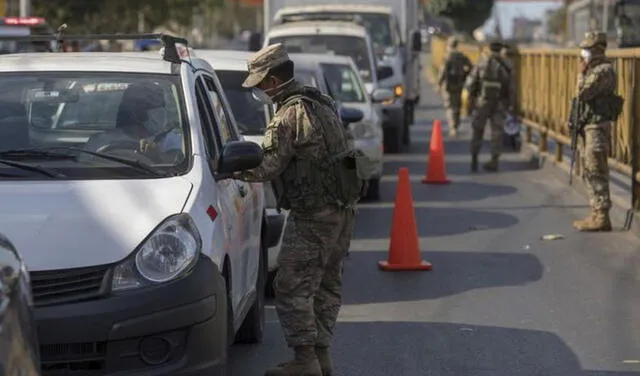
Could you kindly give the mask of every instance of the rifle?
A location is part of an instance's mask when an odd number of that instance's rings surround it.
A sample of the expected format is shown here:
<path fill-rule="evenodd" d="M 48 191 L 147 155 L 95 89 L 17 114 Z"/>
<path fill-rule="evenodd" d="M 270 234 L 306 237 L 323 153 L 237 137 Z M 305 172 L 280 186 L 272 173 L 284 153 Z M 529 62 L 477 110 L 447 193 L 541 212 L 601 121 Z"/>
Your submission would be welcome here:
<path fill-rule="evenodd" d="M 571 134 L 571 158 L 569 176 L 569 185 L 573 185 L 572 184 L 573 169 L 576 157 L 578 137 L 582 130 L 582 124 L 580 124 L 579 117 L 580 104 L 577 96 L 572 99 L 568 123 Z"/>

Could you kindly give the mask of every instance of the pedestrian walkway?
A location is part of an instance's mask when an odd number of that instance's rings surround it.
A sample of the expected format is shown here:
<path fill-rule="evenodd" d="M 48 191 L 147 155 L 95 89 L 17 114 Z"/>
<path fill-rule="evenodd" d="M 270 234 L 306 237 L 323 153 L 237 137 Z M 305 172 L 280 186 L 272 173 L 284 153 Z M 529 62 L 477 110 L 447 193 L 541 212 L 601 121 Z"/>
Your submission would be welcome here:
<path fill-rule="evenodd" d="M 431 122 L 435 119 L 445 119 L 440 101 L 432 90 L 427 87 L 412 130 L 412 149 L 406 154 L 387 156 L 380 201 L 361 204 L 351 250 L 344 272 L 344 304 L 336 331 L 333 353 L 337 376 L 585 376 L 590 375 L 615 376 L 640 375 L 640 291 L 639 287 L 640 243 L 632 233 L 618 231 L 601 234 L 578 233 L 571 227 L 572 221 L 588 214 L 587 200 L 558 176 L 536 168 L 535 164 L 521 154 L 504 153 L 500 172 L 471 174 L 469 170 L 468 123 L 462 136 L 455 140 L 445 138 L 447 175 L 453 182 L 448 185 L 426 185 L 419 183 L 425 173 Z M 376 263 L 387 258 L 397 172 L 400 167 L 409 168 L 422 257 L 433 264 L 433 271 L 382 273 Z M 241 376 L 261 375 L 265 367 L 289 359 L 273 307 L 269 307 L 265 344 L 253 347 L 236 346 L 233 351 L 231 374 Z M 540 236 L 559 233 L 563 239 L 544 241 Z"/>

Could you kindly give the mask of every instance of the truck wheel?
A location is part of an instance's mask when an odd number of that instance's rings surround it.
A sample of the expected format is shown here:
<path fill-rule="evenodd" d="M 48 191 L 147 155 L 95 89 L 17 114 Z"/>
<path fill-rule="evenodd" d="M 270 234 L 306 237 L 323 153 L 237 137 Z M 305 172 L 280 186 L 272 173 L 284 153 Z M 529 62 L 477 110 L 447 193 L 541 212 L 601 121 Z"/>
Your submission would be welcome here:
<path fill-rule="evenodd" d="M 402 133 L 403 127 L 401 123 L 399 127 L 395 127 L 385 128 L 384 131 L 383 141 L 384 145 L 384 153 L 395 154 L 400 153 L 402 149 Z"/>
<path fill-rule="evenodd" d="M 256 284 L 256 295 L 255 300 L 236 335 L 236 342 L 241 343 L 259 343 L 263 341 L 265 322 L 265 294 L 264 294 L 266 278 L 267 277 L 266 252 L 261 241 L 259 261 L 259 269 Z"/>

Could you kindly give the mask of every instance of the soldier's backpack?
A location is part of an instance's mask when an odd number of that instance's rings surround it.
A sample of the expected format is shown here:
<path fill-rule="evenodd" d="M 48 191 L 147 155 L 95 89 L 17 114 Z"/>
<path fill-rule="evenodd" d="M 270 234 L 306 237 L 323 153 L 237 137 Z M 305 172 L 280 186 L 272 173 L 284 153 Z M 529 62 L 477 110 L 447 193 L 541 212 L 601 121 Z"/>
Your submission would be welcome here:
<path fill-rule="evenodd" d="M 465 82 L 467 76 L 469 72 L 465 71 L 465 63 L 466 57 L 461 54 L 456 52 L 452 55 L 450 60 L 446 64 L 446 81 L 448 86 L 462 88 Z"/>
<path fill-rule="evenodd" d="M 335 182 L 335 189 L 328 188 L 335 196 L 336 201 L 342 206 L 349 207 L 357 203 L 366 193 L 368 187 L 368 183 L 375 171 L 375 165 L 361 150 L 347 147 L 346 149 L 340 152 L 336 152 L 329 150 L 331 154 L 328 160 L 324 160 L 323 166 L 316 166 L 336 178 L 334 179 L 326 179 Z M 314 88 L 305 86 L 301 93 L 295 94 L 288 98 L 282 105 L 283 108 L 290 105 L 301 102 L 306 106 L 310 105 L 313 106 L 314 102 L 322 104 L 332 108 L 338 120 L 336 124 L 345 135 L 345 145 L 347 144 L 346 137 L 346 131 L 342 126 L 339 115 L 333 100 Z M 321 122 L 323 129 L 323 136 L 329 148 L 326 136 L 327 132 L 331 132 L 336 130 L 328 129 L 329 124 L 325 122 Z M 309 113 L 314 113 L 310 109 Z"/>

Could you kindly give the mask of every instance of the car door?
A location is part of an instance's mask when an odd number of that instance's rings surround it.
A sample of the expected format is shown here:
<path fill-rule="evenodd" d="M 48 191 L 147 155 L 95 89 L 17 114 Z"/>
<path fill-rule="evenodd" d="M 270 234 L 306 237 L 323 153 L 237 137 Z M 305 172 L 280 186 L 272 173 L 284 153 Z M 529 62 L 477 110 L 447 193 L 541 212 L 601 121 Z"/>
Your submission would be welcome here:
<path fill-rule="evenodd" d="M 239 290 L 235 290 L 241 295 L 240 304 L 243 305 L 255 287 L 255 282 L 257 278 L 259 269 L 259 250 L 262 213 L 261 183 L 250 183 L 235 179 L 228 179 L 230 183 L 234 185 L 237 193 L 234 202 L 238 215 L 239 222 L 238 229 L 237 247 L 239 263 L 234 279 L 239 285 Z M 203 79 L 205 83 L 208 96 L 214 110 L 222 145 L 232 141 L 238 141 L 241 137 L 235 124 L 235 120 L 219 83 L 214 76 L 204 74 Z"/>
<path fill-rule="evenodd" d="M 231 302 L 234 313 L 238 311 L 238 306 L 242 299 L 242 283 L 240 278 L 242 274 L 242 254 L 239 243 L 240 239 L 241 216 L 237 208 L 240 195 L 236 186 L 232 179 L 223 179 L 216 182 L 218 194 L 218 207 L 220 211 L 218 219 L 223 222 L 225 236 L 223 248 L 230 260 L 231 276 Z M 204 123 L 203 129 L 208 147 L 212 154 L 206 157 L 217 159 L 222 148 L 221 136 L 218 127 L 219 121 L 216 115 L 206 88 L 206 84 L 203 77 L 205 73 L 199 72 L 195 74 L 195 92 L 201 119 Z M 220 239 L 213 239 L 214 242 L 220 242 Z"/>

